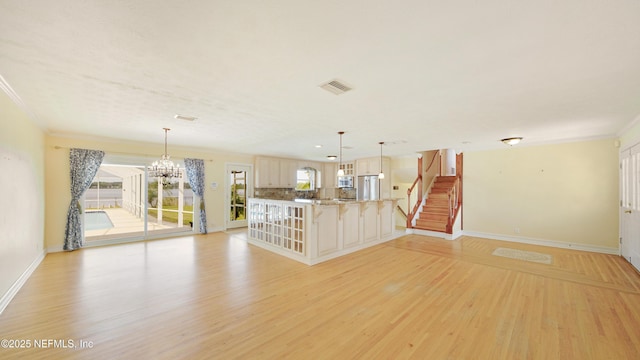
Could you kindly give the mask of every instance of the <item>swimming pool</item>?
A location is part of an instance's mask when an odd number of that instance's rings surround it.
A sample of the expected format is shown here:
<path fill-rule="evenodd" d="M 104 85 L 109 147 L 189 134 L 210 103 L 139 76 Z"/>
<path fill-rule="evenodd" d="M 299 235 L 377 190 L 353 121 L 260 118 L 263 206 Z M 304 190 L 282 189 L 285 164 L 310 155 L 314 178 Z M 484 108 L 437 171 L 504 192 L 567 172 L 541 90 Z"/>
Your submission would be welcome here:
<path fill-rule="evenodd" d="M 110 219 L 108 215 L 105 211 L 87 211 L 84 216 L 84 226 L 85 230 L 92 230 L 107 229 L 115 227 L 114 226 Z"/>

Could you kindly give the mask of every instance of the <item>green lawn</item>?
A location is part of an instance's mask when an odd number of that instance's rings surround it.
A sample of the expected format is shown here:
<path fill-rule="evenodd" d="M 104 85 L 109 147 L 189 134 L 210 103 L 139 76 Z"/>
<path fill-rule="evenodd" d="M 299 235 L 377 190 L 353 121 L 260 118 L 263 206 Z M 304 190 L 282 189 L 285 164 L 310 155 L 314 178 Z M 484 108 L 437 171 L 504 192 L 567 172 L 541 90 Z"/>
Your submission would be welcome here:
<path fill-rule="evenodd" d="M 175 223 L 177 224 L 178 220 L 178 206 L 163 206 L 163 215 L 162 220 L 165 221 Z M 189 225 L 193 220 L 193 215 L 190 213 L 183 213 L 183 225 Z M 148 209 L 149 215 L 157 218 L 157 209 Z M 182 211 L 188 211 L 193 212 L 193 206 L 184 206 Z M 175 210 L 173 211 L 165 211 L 167 210 Z"/>

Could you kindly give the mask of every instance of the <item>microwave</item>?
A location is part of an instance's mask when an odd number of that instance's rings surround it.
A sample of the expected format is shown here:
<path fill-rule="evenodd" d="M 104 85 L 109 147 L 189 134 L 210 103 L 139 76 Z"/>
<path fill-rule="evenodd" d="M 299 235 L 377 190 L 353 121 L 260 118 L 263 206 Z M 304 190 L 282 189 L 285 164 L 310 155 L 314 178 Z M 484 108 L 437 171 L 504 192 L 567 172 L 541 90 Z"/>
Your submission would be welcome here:
<path fill-rule="evenodd" d="M 337 178 L 337 182 L 338 188 L 353 188 L 353 180 L 354 182 L 353 176 L 338 176 Z"/>

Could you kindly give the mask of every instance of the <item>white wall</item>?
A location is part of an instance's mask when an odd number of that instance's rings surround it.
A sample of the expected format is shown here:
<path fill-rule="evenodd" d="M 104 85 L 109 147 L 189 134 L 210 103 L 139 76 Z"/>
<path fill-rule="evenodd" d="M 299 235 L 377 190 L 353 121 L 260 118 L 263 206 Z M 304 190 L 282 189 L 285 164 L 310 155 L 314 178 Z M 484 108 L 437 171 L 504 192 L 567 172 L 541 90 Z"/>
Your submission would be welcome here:
<path fill-rule="evenodd" d="M 463 230 L 468 232 L 526 239 L 536 239 L 559 243 L 580 245 L 616 253 L 618 246 L 618 171 L 618 150 L 613 139 L 530 147 L 514 147 L 490 151 L 464 152 L 464 185 Z"/>
<path fill-rule="evenodd" d="M 415 156 L 409 156 L 407 157 L 397 157 L 391 159 L 391 184 L 392 188 L 390 197 L 398 200 L 398 204 L 406 213 L 408 208 L 407 199 L 407 191 L 415 180 L 417 176 L 418 163 L 419 159 Z M 394 209 L 395 216 L 394 217 L 396 227 L 402 227 L 406 226 L 406 218 L 401 215 L 398 211 Z M 397 186 L 398 190 L 393 190 L 393 186 Z M 415 194 L 414 196 L 414 203 L 415 201 Z"/>
<path fill-rule="evenodd" d="M 0 91 L 0 170 L 0 249 L 0 299 L 8 300 L 9 292 L 31 265 L 36 265 L 43 255 L 44 223 L 44 134 L 27 116 L 21 109 L 12 102 L 4 92 Z M 0 311 L 4 308 L 0 300 Z"/>
<path fill-rule="evenodd" d="M 451 176 L 455 176 L 456 174 L 456 153 L 454 149 L 447 149 L 442 151 L 444 160 L 444 171 L 443 169 L 444 174 L 442 175 Z"/>

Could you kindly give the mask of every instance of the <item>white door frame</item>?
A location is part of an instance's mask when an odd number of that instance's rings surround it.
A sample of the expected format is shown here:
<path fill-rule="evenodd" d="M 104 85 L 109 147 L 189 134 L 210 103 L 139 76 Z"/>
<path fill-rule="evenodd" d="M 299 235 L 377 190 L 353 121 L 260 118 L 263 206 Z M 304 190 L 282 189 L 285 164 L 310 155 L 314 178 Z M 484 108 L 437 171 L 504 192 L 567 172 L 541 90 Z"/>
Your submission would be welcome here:
<path fill-rule="evenodd" d="M 636 143 L 620 151 L 620 255 L 632 264 L 636 269 L 640 270 L 640 143 Z"/>
<path fill-rule="evenodd" d="M 243 227 L 247 227 L 246 212 L 245 215 L 245 220 L 241 222 L 237 221 L 232 222 L 230 219 L 230 211 L 231 199 L 230 194 L 231 190 L 230 175 L 231 171 L 247 171 L 246 181 L 246 198 L 253 197 L 253 164 L 231 163 L 225 163 L 225 205 L 224 209 L 225 225 L 225 230 L 230 228 Z"/>

